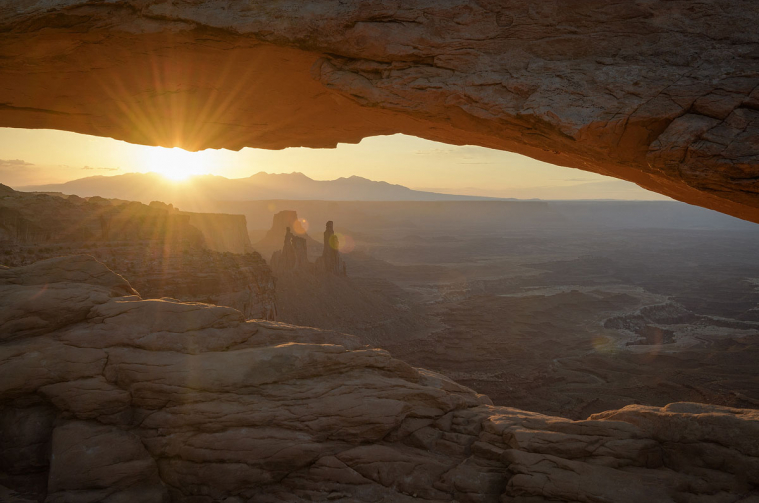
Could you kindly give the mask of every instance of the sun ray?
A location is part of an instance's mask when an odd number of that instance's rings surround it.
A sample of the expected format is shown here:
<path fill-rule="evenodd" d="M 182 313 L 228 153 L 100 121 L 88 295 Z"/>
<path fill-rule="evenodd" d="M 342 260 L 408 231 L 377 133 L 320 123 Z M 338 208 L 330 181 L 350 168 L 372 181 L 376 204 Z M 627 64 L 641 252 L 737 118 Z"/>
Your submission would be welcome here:
<path fill-rule="evenodd" d="M 155 147 L 143 147 L 142 157 L 140 160 L 144 169 L 157 173 L 165 177 L 175 181 L 181 181 L 195 175 L 208 174 L 212 171 L 206 157 L 209 157 L 202 152 L 189 152 L 177 147 L 173 148 Z"/>

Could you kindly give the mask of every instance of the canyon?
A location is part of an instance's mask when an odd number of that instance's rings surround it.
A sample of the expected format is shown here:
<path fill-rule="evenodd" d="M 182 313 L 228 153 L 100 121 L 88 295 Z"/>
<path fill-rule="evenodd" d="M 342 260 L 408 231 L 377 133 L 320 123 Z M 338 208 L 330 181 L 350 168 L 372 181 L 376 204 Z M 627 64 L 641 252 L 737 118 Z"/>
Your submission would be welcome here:
<path fill-rule="evenodd" d="M 0 500 L 15 502 L 166 501 L 203 503 L 256 501 L 750 501 L 758 496 L 757 454 L 750 450 L 758 428 L 759 383 L 753 367 L 759 353 L 759 295 L 750 278 L 759 278 L 750 250 L 759 241 L 754 225 L 717 215 L 711 222 L 698 209 L 681 208 L 677 203 L 441 202 L 368 203 L 296 201 L 279 204 L 298 209 L 269 213 L 269 228 L 251 246 L 281 249 L 288 227 L 302 237 L 304 261 L 273 272 L 258 253 L 219 253 L 190 241 L 94 239 L 16 243 L 0 269 Z M 321 215 L 336 215 L 333 229 L 342 243 L 352 242 L 339 259 L 347 262 L 349 276 L 315 268 L 325 248 L 305 231 L 321 230 Z M 68 203 L 87 224 L 89 200 L 5 190 L 6 207 L 48 207 Z M 140 211 L 168 216 L 184 213 L 165 203 L 136 204 Z M 124 206 L 124 202 L 93 199 L 92 205 Z M 662 230 L 647 228 L 651 210 Z M 40 226 L 28 210 L 26 223 Z M 361 233 L 341 224 L 360 225 Z"/>
<path fill-rule="evenodd" d="M 265 260 L 252 250 L 244 216 L 236 215 L 181 212 L 172 205 L 154 201 L 150 205 L 93 197 L 86 199 L 80 197 L 19 192 L 0 185 L 0 255 L 5 265 L 26 265 L 46 258 L 83 253 L 93 256 L 122 274 L 127 275 L 146 298 L 170 298 L 225 305 L 240 310 L 247 318 L 276 319 L 275 278 Z"/>
<path fill-rule="evenodd" d="M 241 215 L 183 212 L 173 206 L 159 201 L 153 201 L 148 205 L 137 202 L 103 198 L 98 196 L 85 198 L 57 193 L 20 192 L 0 183 L 0 210 L 2 214 L 0 241 L 17 244 L 56 244 L 68 242 L 90 242 L 96 240 L 104 242 L 151 240 L 204 248 L 220 252 L 243 253 L 252 251 L 245 218 Z"/>
<path fill-rule="evenodd" d="M 431 369 L 489 396 L 495 404 L 581 420 L 592 414 L 633 404 L 660 406 L 683 400 L 752 409 L 759 405 L 759 380 L 753 363 L 759 355 L 759 268 L 756 261 L 759 233 L 755 225 L 709 211 L 672 202 L 562 202 L 558 201 L 480 202 L 349 202 L 287 201 L 305 223 L 334 218 L 337 232 L 354 242 L 354 250 L 343 254 L 350 276 L 333 280 L 360 286 L 364 292 L 316 282 L 309 287 L 303 278 L 288 284 L 280 275 L 276 289 L 284 322 L 347 332 L 417 367 Z M 244 211 L 253 225 L 264 221 L 267 202 L 229 205 L 224 211 Z"/>
<path fill-rule="evenodd" d="M 719 215 L 693 219 L 683 205 L 475 201 L 383 204 L 216 201 L 206 213 L 180 211 L 174 206 L 40 193 L 24 195 L 0 184 L 0 486 L 0 500 L 16 503 L 187 503 L 449 501 L 480 503 L 593 502 L 754 503 L 759 500 L 759 375 L 759 276 L 757 227 Z M 375 135 L 401 133 L 457 145 L 468 144 L 515 152 L 558 165 L 618 177 L 675 199 L 759 223 L 759 11 L 752 0 L 645 0 L 629 2 L 492 0 L 304 2 L 30 0 L 0 4 L 0 127 L 60 129 L 145 144 L 188 149 L 330 147 Z M 267 238 L 274 203 L 316 232 L 328 221 L 356 247 L 341 254 L 349 275 L 274 274 L 255 245 Z"/>
<path fill-rule="evenodd" d="M 319 243 L 308 234 L 306 227 L 310 226 L 309 222 L 298 217 L 297 211 L 284 210 L 273 214 L 272 225 L 260 240 L 254 240 L 253 247 L 264 256 L 271 256 L 270 264 L 273 273 L 276 277 L 276 294 L 277 320 L 289 324 L 313 327 L 360 335 L 360 340 L 368 344 L 378 345 L 390 339 L 394 334 L 415 333 L 423 329 L 418 307 L 409 308 L 409 294 L 391 282 L 379 277 L 352 277 L 342 270 L 327 270 L 324 265 L 325 242 Z M 288 252 L 285 245 L 288 229 L 294 239 L 302 244 Z M 339 251 L 329 248 L 340 257 Z M 344 258 L 339 258 L 340 263 L 345 263 Z"/>
<path fill-rule="evenodd" d="M 759 484 L 759 418 L 756 411 L 692 403 L 676 403 L 663 407 L 629 406 L 576 421 L 492 405 L 489 399 L 436 373 L 413 367 L 348 335 L 263 321 L 246 321 L 239 311 L 224 307 L 164 300 L 143 300 L 126 280 L 89 256 L 68 256 L 0 270 L 0 348 L 0 419 L 3 450 L 0 460 L 0 497 L 13 502 L 141 502 L 344 501 L 459 501 L 463 502 L 546 501 L 755 501 Z"/>

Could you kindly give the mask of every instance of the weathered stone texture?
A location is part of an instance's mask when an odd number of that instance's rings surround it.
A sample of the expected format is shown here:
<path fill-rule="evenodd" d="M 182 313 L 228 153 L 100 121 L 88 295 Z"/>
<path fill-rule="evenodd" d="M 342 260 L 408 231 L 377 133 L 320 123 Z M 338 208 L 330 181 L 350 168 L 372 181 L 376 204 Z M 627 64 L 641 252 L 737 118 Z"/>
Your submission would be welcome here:
<path fill-rule="evenodd" d="M 355 336 L 264 321 L 248 321 L 235 309 L 167 300 L 141 300 L 123 279 L 90 257 L 70 257 L 0 271 L 0 309 L 28 296 L 32 286 L 42 298 L 57 289 L 71 292 L 70 302 L 81 308 L 80 292 L 92 290 L 88 313 L 31 331 L 3 328 L 0 346 L 0 500 L 15 502 L 40 501 L 76 503 L 168 502 L 209 503 L 326 501 L 591 502 L 746 502 L 759 497 L 759 412 L 681 402 L 663 407 L 630 406 L 576 421 L 491 405 L 489 399 L 434 372 L 413 368 L 382 350 L 366 347 Z M 49 319 L 48 304 L 25 305 L 29 315 Z"/>
<path fill-rule="evenodd" d="M 332 147 L 338 142 L 356 142 L 366 136 L 401 132 L 455 144 L 473 144 L 522 153 L 545 161 L 622 178 L 675 198 L 759 222 L 757 97 L 759 82 L 759 13 L 754 0 L 654 0 L 618 2 L 603 0 L 492 1 L 482 0 L 334 2 L 330 0 L 230 2 L 224 0 L 89 2 L 70 0 L 35 1 L 0 5 L 0 126 L 64 129 L 153 145 L 182 146 L 188 149 L 297 146 Z"/>
<path fill-rule="evenodd" d="M 15 191 L 0 184 L 0 252 L 9 265 L 23 265 L 43 258 L 71 254 L 91 254 L 128 278 L 144 298 L 170 297 L 188 301 L 198 301 L 232 307 L 242 312 L 247 318 L 276 319 L 275 286 L 271 271 L 263 258 L 251 250 L 245 217 L 238 215 L 179 212 L 173 205 L 154 201 L 150 205 L 91 197 L 87 200 L 74 196 L 63 197 Z M 0 326 L 6 325 L 17 336 L 40 330 L 50 330 L 52 325 L 64 325 L 87 315 L 94 294 L 104 302 L 111 296 L 107 289 L 100 292 L 79 291 L 79 303 L 70 298 L 72 291 L 53 286 L 42 296 L 36 295 L 38 287 L 31 285 L 27 299 L 20 298 L 0 315 Z M 64 274 L 61 263 L 71 268 L 69 274 L 86 275 L 92 264 L 91 260 L 69 262 L 51 261 L 42 274 Z M 123 284 L 135 294 L 128 282 Z"/>

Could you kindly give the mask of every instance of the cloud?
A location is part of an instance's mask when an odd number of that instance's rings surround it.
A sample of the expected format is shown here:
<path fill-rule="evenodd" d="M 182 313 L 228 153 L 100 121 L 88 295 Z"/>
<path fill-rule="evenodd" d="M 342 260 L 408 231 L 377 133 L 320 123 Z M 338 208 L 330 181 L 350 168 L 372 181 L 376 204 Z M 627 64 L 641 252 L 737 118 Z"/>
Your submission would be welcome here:
<path fill-rule="evenodd" d="M 0 183 L 16 188 L 22 185 L 34 183 L 41 170 L 40 167 L 21 159 L 0 159 Z"/>
<path fill-rule="evenodd" d="M 20 186 L 29 185 L 37 182 L 39 176 L 42 171 L 41 167 L 25 161 L 17 159 L 11 160 L 4 160 L 0 159 L 0 183 L 16 188 Z"/>
<path fill-rule="evenodd" d="M 85 166 L 80 169 L 85 170 L 97 170 L 112 171 L 116 171 L 121 169 L 119 167 L 115 168 L 101 167 L 95 167 Z"/>
<path fill-rule="evenodd" d="M 35 165 L 20 159 L 6 160 L 0 159 L 0 168 L 15 168 L 33 166 Z"/>
<path fill-rule="evenodd" d="M 483 162 L 471 161 L 467 161 L 463 162 L 459 162 L 456 164 L 465 164 L 480 165 L 484 165 L 495 164 L 492 162 L 487 162 L 481 161 Z"/>
<path fill-rule="evenodd" d="M 437 148 L 435 149 L 418 150 L 414 152 L 417 155 L 448 155 L 453 154 L 458 152 L 454 149 L 441 149 Z"/>

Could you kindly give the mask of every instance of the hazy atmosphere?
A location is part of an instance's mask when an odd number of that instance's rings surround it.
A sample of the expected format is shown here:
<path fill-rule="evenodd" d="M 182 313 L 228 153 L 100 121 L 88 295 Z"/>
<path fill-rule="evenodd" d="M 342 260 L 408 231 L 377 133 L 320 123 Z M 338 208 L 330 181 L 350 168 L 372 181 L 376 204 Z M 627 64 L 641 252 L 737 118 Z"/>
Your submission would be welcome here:
<path fill-rule="evenodd" d="M 547 164 L 521 155 L 472 146 L 453 146 L 402 135 L 385 136 L 366 138 L 356 145 L 340 144 L 334 149 L 291 148 L 279 150 L 244 149 L 238 152 L 226 150 L 208 150 L 192 153 L 183 150 L 141 146 L 111 139 L 50 130 L 28 130 L 0 128 L 0 181 L 14 188 L 64 182 L 91 176 L 109 176 L 134 172 L 153 172 L 180 179 L 199 174 L 211 174 L 231 178 L 244 178 L 259 172 L 278 173 L 301 172 L 315 180 L 329 180 L 357 175 L 377 181 L 384 181 L 423 191 L 504 198 L 662 200 L 670 198 L 640 188 L 635 184 L 596 174 Z"/>
<path fill-rule="evenodd" d="M 0 503 L 759 503 L 759 11 L 756 0 L 507 0 L 237 1 L 219 0 L 0 0 Z"/>

